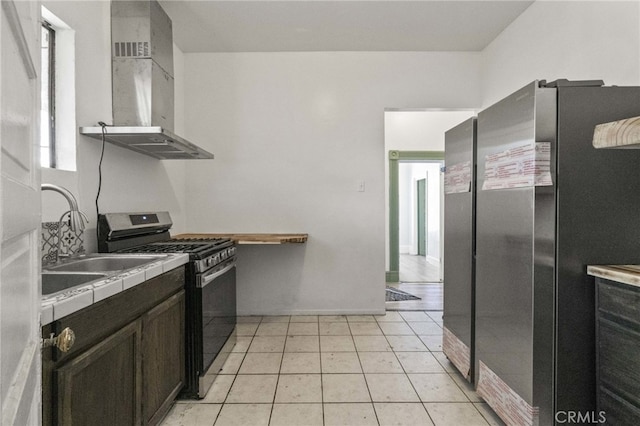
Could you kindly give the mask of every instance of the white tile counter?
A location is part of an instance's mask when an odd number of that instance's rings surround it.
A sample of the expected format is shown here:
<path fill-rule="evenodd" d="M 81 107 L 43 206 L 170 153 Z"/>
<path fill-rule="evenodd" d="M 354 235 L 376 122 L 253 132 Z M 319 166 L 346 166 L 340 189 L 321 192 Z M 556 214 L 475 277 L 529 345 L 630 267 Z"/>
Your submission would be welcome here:
<path fill-rule="evenodd" d="M 100 280 L 71 288 L 65 291 L 42 296 L 41 303 L 41 325 L 45 325 L 93 304 L 144 282 L 161 274 L 169 271 L 187 263 L 189 259 L 189 254 L 166 254 L 165 258 L 134 268 L 119 272 L 115 272 Z"/>
<path fill-rule="evenodd" d="M 594 276 L 638 287 L 640 287 L 640 265 L 589 265 L 587 268 L 588 275 Z"/>

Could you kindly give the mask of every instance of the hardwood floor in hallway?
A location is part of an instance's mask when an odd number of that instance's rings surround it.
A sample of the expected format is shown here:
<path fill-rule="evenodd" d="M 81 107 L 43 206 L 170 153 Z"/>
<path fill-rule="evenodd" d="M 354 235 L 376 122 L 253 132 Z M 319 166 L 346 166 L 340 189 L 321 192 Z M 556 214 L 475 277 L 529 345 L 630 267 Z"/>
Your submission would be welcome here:
<path fill-rule="evenodd" d="M 443 311 L 443 283 L 387 283 L 388 286 L 411 294 L 420 298 L 420 300 L 392 301 L 385 302 L 386 311 L 411 311 L 415 310 L 435 312 L 434 311 Z"/>
<path fill-rule="evenodd" d="M 388 283 L 389 286 L 421 298 L 418 300 L 396 301 L 387 301 L 385 305 L 387 310 L 392 311 L 411 311 L 416 310 L 436 312 L 443 310 L 443 284 L 440 280 L 440 267 L 427 261 L 424 256 L 400 254 L 400 283 Z"/>
<path fill-rule="evenodd" d="M 425 256 L 405 254 L 400 254 L 400 282 L 404 283 L 419 282 L 417 283 L 434 282 L 441 282 L 440 275 L 440 265 L 428 261 Z"/>

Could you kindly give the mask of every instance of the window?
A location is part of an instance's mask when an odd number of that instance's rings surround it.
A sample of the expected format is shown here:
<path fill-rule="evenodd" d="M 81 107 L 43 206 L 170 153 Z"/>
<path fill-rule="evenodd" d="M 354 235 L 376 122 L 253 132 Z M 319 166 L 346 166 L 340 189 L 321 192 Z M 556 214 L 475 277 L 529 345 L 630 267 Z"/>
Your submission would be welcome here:
<path fill-rule="evenodd" d="M 41 121 L 40 154 L 42 170 L 59 176 L 61 171 L 76 171 L 76 136 L 77 138 L 75 91 L 75 31 L 57 16 L 42 6 L 41 49 Z"/>
<path fill-rule="evenodd" d="M 41 166 L 45 167 L 56 168 L 55 142 L 55 81 L 56 77 L 55 68 L 55 31 L 48 22 L 44 21 L 42 25 L 41 44 L 41 121 L 40 154 Z"/>

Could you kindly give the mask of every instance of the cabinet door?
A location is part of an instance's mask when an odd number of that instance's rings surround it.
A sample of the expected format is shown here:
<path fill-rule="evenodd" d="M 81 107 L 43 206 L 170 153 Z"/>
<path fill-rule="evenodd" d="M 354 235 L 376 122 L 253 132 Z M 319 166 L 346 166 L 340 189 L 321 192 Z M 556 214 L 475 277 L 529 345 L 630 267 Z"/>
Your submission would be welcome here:
<path fill-rule="evenodd" d="M 151 310 L 142 317 L 143 385 L 143 417 L 146 424 L 155 424 L 160 421 L 183 386 L 185 377 L 185 332 L 185 298 L 183 290 Z"/>
<path fill-rule="evenodd" d="M 54 371 L 58 402 L 57 423 L 64 426 L 77 425 L 137 425 L 141 423 L 140 403 L 141 397 L 141 322 L 136 320 L 61 367 Z"/>

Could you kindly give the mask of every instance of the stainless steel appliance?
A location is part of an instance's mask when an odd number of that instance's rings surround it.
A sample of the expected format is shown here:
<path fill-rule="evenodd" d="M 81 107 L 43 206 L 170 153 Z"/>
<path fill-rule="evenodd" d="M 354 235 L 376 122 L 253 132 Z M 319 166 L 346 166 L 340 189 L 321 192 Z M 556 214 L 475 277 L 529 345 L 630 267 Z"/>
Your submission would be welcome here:
<path fill-rule="evenodd" d="M 476 184 L 475 174 L 476 140 L 476 118 L 470 118 L 445 133 L 444 224 L 444 305 L 443 319 L 444 323 L 443 352 L 469 382 L 473 380 L 473 364 L 475 329 L 475 220 Z"/>
<path fill-rule="evenodd" d="M 172 222 L 168 212 L 151 212 L 147 213 L 108 213 L 98 216 L 98 243 L 100 252 L 151 253 L 189 253 L 189 262 L 186 266 L 185 278 L 186 308 L 186 345 L 185 352 L 186 382 L 180 396 L 187 398 L 204 398 L 217 374 L 236 342 L 236 248 L 231 239 L 172 239 L 169 232 Z"/>
<path fill-rule="evenodd" d="M 478 114 L 476 249 L 476 379 L 478 392 L 508 424 L 534 424 L 547 425 L 564 423 L 568 418 L 597 419 L 595 397 L 594 282 L 586 273 L 586 264 L 636 264 L 640 262 L 638 214 L 640 210 L 640 151 L 595 150 L 591 143 L 595 124 L 640 115 L 640 87 L 603 87 L 601 82 L 573 82 L 560 80 L 553 83 L 535 81 Z"/>
<path fill-rule="evenodd" d="M 156 0 L 140 1 L 111 1 L 112 89 L 113 93 L 112 108 L 114 125 L 103 127 L 80 127 L 80 133 L 97 139 L 104 139 L 109 142 L 159 159 L 213 159 L 214 155 L 174 133 L 174 80 L 172 22 L 161 6 Z"/>

